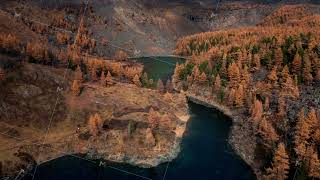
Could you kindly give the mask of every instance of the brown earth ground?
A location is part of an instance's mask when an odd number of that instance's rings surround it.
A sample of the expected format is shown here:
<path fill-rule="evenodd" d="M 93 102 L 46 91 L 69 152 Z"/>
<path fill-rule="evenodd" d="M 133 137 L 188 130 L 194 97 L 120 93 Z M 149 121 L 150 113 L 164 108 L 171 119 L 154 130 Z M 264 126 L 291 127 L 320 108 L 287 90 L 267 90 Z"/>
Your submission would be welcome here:
<path fill-rule="evenodd" d="M 121 162 L 125 162 L 144 167 L 154 166 L 162 162 L 172 160 L 179 153 L 179 143 L 185 128 L 185 124 L 188 119 L 188 112 L 185 96 L 177 93 L 172 94 L 173 101 L 167 98 L 155 90 L 137 87 L 133 84 L 119 83 L 105 88 L 98 82 L 85 82 L 80 96 L 72 96 L 70 89 L 70 83 L 74 72 L 67 70 L 32 64 L 20 64 L 15 71 L 8 74 L 7 79 L 1 86 L 0 91 L 1 108 L 0 115 L 0 146 L 0 175 L 9 175 L 18 171 L 22 168 L 31 170 L 35 162 L 39 163 L 68 154 L 87 154 L 89 158 L 101 158 Z M 87 124 L 89 116 L 99 113 L 104 122 L 103 128 L 97 136 L 90 135 Z M 161 122 L 158 128 L 150 130 L 148 120 L 148 113 L 151 107 L 161 115 L 168 115 L 169 121 Z M 129 126 L 133 127 L 130 134 Z"/>

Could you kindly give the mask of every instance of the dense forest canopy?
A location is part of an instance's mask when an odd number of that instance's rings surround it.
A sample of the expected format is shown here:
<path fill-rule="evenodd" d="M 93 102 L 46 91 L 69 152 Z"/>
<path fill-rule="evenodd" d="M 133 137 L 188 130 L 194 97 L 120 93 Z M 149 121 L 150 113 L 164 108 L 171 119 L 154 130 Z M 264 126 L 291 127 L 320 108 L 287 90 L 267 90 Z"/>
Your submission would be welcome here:
<path fill-rule="evenodd" d="M 319 147 L 320 141 L 320 99 L 319 89 L 320 81 L 320 16 L 310 11 L 315 5 L 286 5 L 281 7 L 264 19 L 262 23 L 254 27 L 249 27 L 196 34 L 179 39 L 177 43 L 175 53 L 179 55 L 190 56 L 187 62 L 176 66 L 174 77 L 175 85 L 196 96 L 216 101 L 232 110 L 235 115 L 240 116 L 242 120 L 239 126 L 253 137 L 255 144 L 252 151 L 254 157 L 253 166 L 255 171 L 261 178 L 272 179 L 284 179 L 298 175 L 300 178 L 305 176 L 316 178 L 320 177 Z"/>

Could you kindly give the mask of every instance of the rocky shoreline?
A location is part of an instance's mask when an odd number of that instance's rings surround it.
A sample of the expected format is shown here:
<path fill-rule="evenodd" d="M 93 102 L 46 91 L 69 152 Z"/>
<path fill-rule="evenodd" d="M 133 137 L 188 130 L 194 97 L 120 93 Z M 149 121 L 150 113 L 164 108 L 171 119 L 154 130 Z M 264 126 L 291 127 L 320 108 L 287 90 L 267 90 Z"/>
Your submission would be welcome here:
<path fill-rule="evenodd" d="M 164 155 L 160 155 L 155 157 L 151 157 L 146 159 L 139 159 L 138 157 L 132 156 L 134 157 L 118 156 L 112 155 L 104 156 L 94 152 L 90 152 L 86 153 L 85 157 L 89 159 L 94 160 L 102 159 L 106 161 L 110 161 L 120 163 L 124 163 L 128 164 L 142 168 L 149 168 L 154 167 L 166 162 L 169 162 L 176 158 L 180 152 L 181 151 L 180 144 L 183 137 L 182 136 L 186 128 L 186 125 L 188 121 L 190 116 L 189 115 L 185 115 L 181 116 L 178 116 L 180 120 L 179 124 L 176 128 L 180 131 L 176 133 L 176 137 L 174 143 L 174 144 L 171 149 L 168 153 Z"/>
<path fill-rule="evenodd" d="M 197 104 L 202 105 L 209 108 L 213 108 L 216 109 L 221 112 L 232 120 L 232 125 L 228 140 L 229 143 L 234 150 L 237 155 L 247 164 L 252 168 L 256 175 L 258 175 L 259 174 L 254 167 L 254 152 L 255 144 L 251 143 L 251 147 L 246 143 L 251 140 L 253 137 L 249 134 L 244 131 L 240 123 L 243 119 L 239 113 L 235 112 L 234 112 L 229 108 L 219 103 L 213 98 L 205 98 L 203 97 L 187 91 L 179 90 L 181 89 L 176 81 L 173 78 L 173 84 L 175 91 L 179 92 L 185 95 L 188 100 Z"/>
<path fill-rule="evenodd" d="M 142 168 L 149 168 L 157 166 L 163 163 L 169 162 L 173 160 L 177 157 L 181 150 L 181 143 L 183 136 L 183 134 L 186 129 L 186 125 L 189 119 L 189 114 L 183 114 L 185 115 L 176 116 L 180 119 L 177 128 L 176 137 L 173 146 L 171 146 L 171 150 L 167 150 L 167 154 L 160 154 L 157 156 L 152 156 L 145 159 L 142 159 L 136 156 L 119 156 L 112 154 L 106 156 L 103 154 L 99 154 L 97 149 L 83 153 L 84 152 L 79 152 L 73 149 L 71 153 L 67 154 L 68 153 L 59 154 L 55 157 L 51 156 L 47 159 L 42 159 L 38 162 L 38 166 L 42 164 L 61 157 L 71 155 L 77 156 L 85 158 L 89 160 L 100 162 L 109 161 L 119 163 L 123 163 Z M 24 175 L 33 174 L 36 164 L 34 164 L 24 171 Z"/>
<path fill-rule="evenodd" d="M 166 147 L 170 147 L 168 149 L 161 147 L 154 146 L 148 147 L 145 154 L 129 153 L 116 153 L 116 151 L 110 151 L 112 152 L 105 151 L 106 146 L 99 143 L 103 139 L 96 139 L 96 142 L 91 142 L 94 144 L 87 142 L 81 149 L 77 149 L 77 146 L 72 143 L 71 148 L 64 151 L 72 152 L 69 154 L 83 154 L 85 158 L 92 160 L 103 160 L 115 162 L 120 163 L 125 163 L 143 168 L 147 168 L 154 167 L 162 163 L 166 162 L 171 161 L 177 157 L 180 151 L 180 144 L 184 133 L 186 129 L 186 125 L 188 121 L 190 116 L 187 110 L 183 108 L 179 112 L 175 113 L 176 121 L 177 121 L 175 129 L 173 131 L 174 135 L 174 139 L 171 144 L 168 139 Z M 179 98 L 179 102 L 182 103 L 182 102 L 186 103 L 186 100 L 181 100 L 185 97 L 178 94 L 177 93 L 175 97 Z M 67 144 L 71 142 L 76 141 L 77 137 L 73 137 L 65 140 Z M 39 163 L 42 161 L 46 162 L 48 160 L 45 158 L 41 159 Z M 159 151 L 158 154 L 154 152 Z M 121 131 L 116 133 L 122 133 Z M 51 156 L 50 159 L 54 159 Z M 104 136 L 103 134 L 99 136 Z M 122 134 L 117 134 L 118 136 Z M 188 106 L 186 104 L 184 106 Z M 153 153 L 149 153 L 153 151 Z"/>
<path fill-rule="evenodd" d="M 235 141 L 235 137 L 239 135 L 240 132 L 238 131 L 237 127 L 239 126 L 238 122 L 242 119 L 238 115 L 234 115 L 230 109 L 220 104 L 213 100 L 206 100 L 203 98 L 190 93 L 186 93 L 186 97 L 191 101 L 197 104 L 198 104 L 211 108 L 213 108 L 218 110 L 231 119 L 233 123 L 229 137 L 228 141 L 229 143 L 235 151 L 237 155 L 239 155 L 248 165 L 252 166 L 253 162 L 253 158 L 251 154 L 242 149 L 244 145 L 239 142 Z"/>
<path fill-rule="evenodd" d="M 88 152 L 84 154 L 84 158 L 85 157 L 91 160 L 102 160 L 115 162 L 120 163 L 125 163 L 130 165 L 137 166 L 143 168 L 149 168 L 154 167 L 166 162 L 169 162 L 176 158 L 180 152 L 180 144 L 183 137 L 182 135 L 186 129 L 186 125 L 189 119 L 190 115 L 181 115 L 183 116 L 178 116 L 180 120 L 179 126 L 177 126 L 181 132 L 177 136 L 171 150 L 165 155 L 160 155 L 156 157 L 152 157 L 147 159 L 139 159 L 138 157 L 134 157 L 116 156 L 112 155 L 106 156 L 100 155 L 95 152 Z M 201 97 L 194 94 L 183 91 L 179 92 L 184 95 L 190 101 L 197 104 L 205 106 L 205 107 L 217 109 L 232 120 L 233 124 L 229 137 L 228 141 L 229 143 L 235 151 L 237 155 L 239 155 L 247 164 L 251 166 L 253 162 L 253 160 L 249 154 L 241 148 L 241 144 L 234 141 L 234 137 L 238 135 L 238 131 L 236 127 L 240 117 L 233 114 L 233 112 L 228 108 L 224 106 L 213 100 L 207 100 Z M 42 164 L 42 162 L 39 163 Z"/>

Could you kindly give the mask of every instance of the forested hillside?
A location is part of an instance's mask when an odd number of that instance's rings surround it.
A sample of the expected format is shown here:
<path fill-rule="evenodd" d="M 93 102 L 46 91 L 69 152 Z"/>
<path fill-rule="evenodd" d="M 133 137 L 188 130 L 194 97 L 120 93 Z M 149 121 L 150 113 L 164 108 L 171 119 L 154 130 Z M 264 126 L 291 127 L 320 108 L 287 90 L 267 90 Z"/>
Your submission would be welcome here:
<path fill-rule="evenodd" d="M 185 91 L 189 97 L 200 99 L 207 103 L 222 107 L 232 112 L 232 116 L 235 120 L 235 124 L 230 141 L 238 152 L 249 163 L 260 178 L 266 179 L 307 178 L 320 178 L 319 146 L 320 142 L 320 33 L 320 22 L 319 7 L 315 5 L 286 5 L 280 7 L 266 18 L 258 26 L 197 34 L 179 39 L 177 43 L 175 53 L 179 55 L 190 56 L 186 63 L 178 65 L 175 70 L 174 79 L 176 88 Z"/>
<path fill-rule="evenodd" d="M 188 116 L 185 96 L 173 93 L 170 82 L 158 90 L 153 89 L 153 80 L 148 78 L 147 74 L 142 75 L 143 65 L 132 60 L 128 60 L 128 54 L 121 50 L 116 51 L 113 59 L 97 55 L 98 47 L 109 42 L 105 39 L 99 41 L 90 33 L 92 6 L 91 2 L 82 2 L 78 8 L 70 7 L 48 11 L 36 11 L 37 7 L 31 8 L 30 4 L 22 4 L 12 1 L 13 5 L 9 10 L 0 12 L 0 148 L 0 179 L 15 178 L 25 175 L 25 179 L 31 179 L 40 163 L 67 154 L 86 154 L 94 148 L 95 154 L 91 159 L 107 159 L 119 162 L 125 162 L 145 167 L 155 166 L 176 157 L 179 150 L 177 144 L 182 136 Z M 35 12 L 25 16 L 20 12 L 28 9 Z M 13 6 L 19 15 L 11 14 Z"/>

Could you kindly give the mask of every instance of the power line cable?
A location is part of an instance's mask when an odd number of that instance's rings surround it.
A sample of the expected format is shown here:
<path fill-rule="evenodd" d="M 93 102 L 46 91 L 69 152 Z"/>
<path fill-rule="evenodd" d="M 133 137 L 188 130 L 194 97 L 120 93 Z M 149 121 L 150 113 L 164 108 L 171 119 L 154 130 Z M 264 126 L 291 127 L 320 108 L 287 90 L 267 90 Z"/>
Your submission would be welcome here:
<path fill-rule="evenodd" d="M 169 165 L 170 162 L 168 162 L 166 167 L 165 172 L 163 176 L 163 179 L 161 180 L 165 180 L 167 172 Z"/>
<path fill-rule="evenodd" d="M 60 91 L 57 91 L 57 96 L 55 104 L 51 115 L 51 119 L 50 120 L 46 131 L 45 134 L 43 141 L 43 145 L 45 143 L 47 136 L 51 126 L 52 120 L 53 119 L 56 108 L 59 101 L 60 93 Z M 90 0 L 87 0 L 85 4 L 85 6 L 82 17 L 82 19 L 85 15 L 89 1 Z M 64 74 L 63 78 L 65 82 L 67 72 L 69 67 L 70 62 L 68 62 L 67 67 Z M 37 162 L 35 169 L 33 173 L 32 180 L 34 180 L 35 175 L 37 171 L 38 165 L 38 164 Z M 78 31 L 78 35 L 80 32 L 80 28 L 81 24 L 79 24 Z M 75 37 L 74 44 L 75 46 L 77 38 Z M 40 155 L 39 153 L 38 160 L 39 162 Z"/>
<path fill-rule="evenodd" d="M 61 150 L 59 150 L 51 146 L 47 147 L 50 148 L 56 151 L 64 154 L 65 155 L 71 156 L 76 158 L 80 159 L 93 163 L 97 165 L 98 163 L 96 161 L 88 159 L 89 158 L 83 158 L 83 157 L 72 154 L 69 153 Z M 151 180 L 151 178 L 145 177 L 132 172 L 128 171 L 118 168 L 117 168 L 113 166 L 107 165 L 102 167 L 107 167 L 118 171 L 123 172 L 127 174 L 130 174 L 144 179 Z M 6 134 L 3 134 L 6 136 L 17 139 L 22 139 L 20 138 Z M 54 158 L 47 160 L 41 163 L 42 164 L 50 161 L 54 159 L 56 159 L 57 158 Z M 35 143 L 32 145 L 40 145 L 43 143 Z M 72 133 L 71 135 L 73 135 Z M 33 175 L 32 173 L 31 175 Z"/>
<path fill-rule="evenodd" d="M 76 34 L 71 31 L 61 28 L 52 26 L 48 24 L 43 23 L 38 21 L 27 18 L 25 18 L 32 22 L 34 22 L 45 26 L 50 27 L 59 31 L 62 31 L 67 33 Z M 51 124 L 59 99 L 59 92 L 55 103 L 49 124 L 47 128 L 45 137 L 44 138 L 43 144 L 46 138 L 48 133 L 51 126 Z M 145 179 L 151 179 L 149 178 L 148 178 L 123 170 L 120 169 L 115 167 L 109 166 L 107 167 L 118 170 L 126 173 L 135 175 Z M 118 48 L 126 51 L 135 53 L 135 51 L 124 48 L 109 42 L 108 41 L 108 45 Z M 152 56 L 147 56 L 147 58 L 150 58 L 160 62 L 162 62 L 172 66 L 175 66 L 175 64 L 164 61 L 159 59 Z M 163 179 L 165 179 L 165 178 L 169 164 L 169 162 L 168 162 L 165 173 Z M 35 171 L 34 171 L 32 180 L 34 178 L 38 165 L 36 165 Z M 90 0 L 88 0 L 85 7 L 84 13 L 84 15 L 87 8 L 88 2 Z M 64 81 L 66 76 L 66 75 L 68 67 L 67 67 L 65 72 L 64 75 Z M 0 11 L 4 12 L 5 14 L 10 15 L 10 14 L 0 9 Z M 76 37 L 74 43 L 75 45 L 76 43 Z M 76 33 L 79 33 L 79 29 L 78 27 L 78 32 Z M 178 57 L 180 57 L 179 55 Z M 183 56 L 182 58 L 184 58 Z M 68 65 L 69 67 L 69 64 Z"/>

